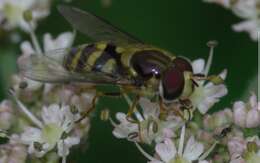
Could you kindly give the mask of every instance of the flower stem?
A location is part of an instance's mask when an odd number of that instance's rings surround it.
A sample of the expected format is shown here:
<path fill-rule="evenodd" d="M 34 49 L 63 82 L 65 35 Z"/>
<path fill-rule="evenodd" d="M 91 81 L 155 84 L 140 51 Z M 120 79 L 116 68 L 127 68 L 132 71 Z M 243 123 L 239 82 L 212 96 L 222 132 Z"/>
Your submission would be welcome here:
<path fill-rule="evenodd" d="M 199 159 L 200 161 L 205 160 L 208 156 L 213 150 L 218 143 L 218 141 L 215 141 L 211 147 L 202 155 L 201 155 Z"/>
<path fill-rule="evenodd" d="M 139 151 L 148 159 L 151 160 L 149 161 L 155 160 L 152 156 L 145 151 L 144 150 L 137 142 L 134 142 Z"/>
<path fill-rule="evenodd" d="M 110 116 L 109 120 L 113 127 L 118 127 L 118 125 L 114 122 L 112 118 Z"/>
<path fill-rule="evenodd" d="M 63 156 L 62 159 L 62 163 L 66 163 L 66 156 Z"/>
<path fill-rule="evenodd" d="M 63 139 L 62 143 L 63 141 L 63 150 L 62 163 L 66 163 L 66 157 L 67 159 L 64 149 L 65 143 Z"/>
<path fill-rule="evenodd" d="M 217 45 L 218 44 L 217 41 L 210 41 L 207 43 L 208 47 L 210 47 L 209 57 L 208 58 L 204 73 L 207 77 L 210 70 L 210 68 L 212 64 L 213 59 L 214 49 Z"/>
<path fill-rule="evenodd" d="M 185 134 L 186 127 L 185 124 L 182 126 L 180 140 L 179 142 L 178 153 L 179 156 L 182 156 L 184 144 Z"/>
<path fill-rule="evenodd" d="M 43 128 L 43 126 L 42 122 L 35 117 L 25 106 L 14 94 L 15 93 L 11 90 L 9 91 L 10 93 L 13 97 L 15 101 L 24 114 L 38 127 L 41 128 Z"/>
<path fill-rule="evenodd" d="M 31 23 L 32 22 L 28 22 L 29 28 L 31 29 L 29 29 L 31 40 L 36 51 L 38 55 L 42 55 L 43 53 L 40 46 L 38 41 L 33 27 Z"/>

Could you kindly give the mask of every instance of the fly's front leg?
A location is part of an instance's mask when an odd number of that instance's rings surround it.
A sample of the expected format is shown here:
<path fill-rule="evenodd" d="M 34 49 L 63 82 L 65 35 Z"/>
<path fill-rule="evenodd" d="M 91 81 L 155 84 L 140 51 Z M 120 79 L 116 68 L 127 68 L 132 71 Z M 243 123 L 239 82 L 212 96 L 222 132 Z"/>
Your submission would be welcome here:
<path fill-rule="evenodd" d="M 180 105 L 181 103 L 181 108 L 183 111 L 183 115 L 185 120 L 189 120 L 188 121 L 192 119 L 193 115 L 193 112 L 192 107 L 193 109 L 192 102 L 188 99 L 179 99 Z"/>
<path fill-rule="evenodd" d="M 135 123 L 137 123 L 137 121 L 133 120 L 132 117 L 133 113 L 135 112 L 136 108 L 138 105 L 138 104 L 140 97 L 141 96 L 137 95 L 134 97 L 134 99 L 131 104 L 128 110 L 127 116 L 126 117 L 128 121 Z"/>

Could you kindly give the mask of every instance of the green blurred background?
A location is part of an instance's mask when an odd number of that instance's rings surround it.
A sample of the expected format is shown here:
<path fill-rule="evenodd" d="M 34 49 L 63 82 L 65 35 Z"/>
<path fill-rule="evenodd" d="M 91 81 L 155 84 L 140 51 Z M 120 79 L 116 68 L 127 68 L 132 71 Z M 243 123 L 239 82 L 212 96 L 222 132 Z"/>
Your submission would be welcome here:
<path fill-rule="evenodd" d="M 110 6 L 104 7 L 101 0 L 75 0 L 70 4 L 82 9 L 91 11 L 102 17 L 107 19 L 114 24 L 143 40 L 148 43 L 155 45 L 168 50 L 177 55 L 183 55 L 193 60 L 199 58 L 203 58 L 207 59 L 208 53 L 206 42 L 213 39 L 219 41 L 219 45 L 215 52 L 211 73 L 218 73 L 226 67 L 229 71 L 227 80 L 226 81 L 229 91 L 228 95 L 224 98 L 213 109 L 218 110 L 228 107 L 231 107 L 233 102 L 240 99 L 246 100 L 251 91 L 257 90 L 257 43 L 251 41 L 246 33 L 234 33 L 230 26 L 241 21 L 229 11 L 222 8 L 216 5 L 204 3 L 199 0 L 190 1 L 186 0 L 182 1 L 166 0 L 113 0 Z M 93 116 L 92 125 L 88 142 L 83 149 L 78 149 L 71 157 L 72 162 L 93 162 L 97 163 L 110 162 L 116 163 L 123 162 L 131 163 L 136 162 L 146 162 L 146 159 L 139 153 L 134 144 L 123 140 L 118 140 L 112 136 L 112 126 L 107 122 L 102 122 L 99 118 L 99 111 Z M 16 71 L 15 60 L 20 53 L 19 48 L 20 44 L 12 45 L 6 40 L 2 39 L 0 43 L 0 72 L 1 76 L 0 95 L 1 99 L 5 98 L 5 91 L 10 81 L 10 74 Z M 57 0 L 52 7 L 51 15 L 40 23 L 39 27 L 36 31 L 40 41 L 43 34 L 48 32 L 56 36 L 60 33 L 71 29 L 70 25 L 57 13 L 56 6 L 60 2 Z M 127 107 L 126 103 L 122 100 L 115 100 L 108 98 L 102 98 L 98 104 L 98 110 L 105 108 L 109 108 L 114 113 L 118 111 L 126 111 Z M 85 43 L 87 38 L 79 33 L 75 45 Z M 26 34 L 22 34 L 23 38 L 30 39 Z"/>

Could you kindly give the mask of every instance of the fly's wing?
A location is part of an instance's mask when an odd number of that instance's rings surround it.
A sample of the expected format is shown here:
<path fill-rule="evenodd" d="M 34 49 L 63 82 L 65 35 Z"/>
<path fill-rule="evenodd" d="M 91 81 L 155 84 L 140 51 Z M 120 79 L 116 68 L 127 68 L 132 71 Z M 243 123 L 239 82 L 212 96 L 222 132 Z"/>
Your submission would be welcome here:
<path fill-rule="evenodd" d="M 123 31 L 112 25 L 108 22 L 97 16 L 88 12 L 80 10 L 80 9 L 62 5 L 62 6 L 57 7 L 60 12 L 74 28 L 87 35 L 92 39 L 96 41 L 110 41 L 114 43 L 118 43 L 120 44 L 124 43 L 131 44 L 141 44 L 142 42 L 129 34 Z"/>
<path fill-rule="evenodd" d="M 70 72 L 65 69 L 62 64 L 58 56 L 63 56 L 59 54 L 58 53 L 56 57 L 55 54 L 51 57 L 49 57 L 50 53 L 46 53 L 49 54 L 49 55 L 39 55 L 35 54 L 25 57 L 19 59 L 18 63 L 18 67 L 21 73 L 21 74 L 30 79 L 42 82 L 55 83 L 79 82 L 84 82 L 96 84 L 119 84 L 123 85 L 126 84 L 130 84 L 132 83 L 128 80 L 124 78 L 120 77 L 117 78 L 109 74 L 104 73 L 102 72 L 98 72 L 90 71 L 86 73 L 80 73 Z M 61 52 L 61 50 L 58 51 Z"/>

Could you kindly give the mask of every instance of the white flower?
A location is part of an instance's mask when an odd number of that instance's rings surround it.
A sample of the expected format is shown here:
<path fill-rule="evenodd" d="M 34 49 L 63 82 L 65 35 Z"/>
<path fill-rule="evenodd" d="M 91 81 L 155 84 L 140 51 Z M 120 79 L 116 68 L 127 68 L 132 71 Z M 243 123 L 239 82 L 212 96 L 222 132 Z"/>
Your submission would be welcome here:
<path fill-rule="evenodd" d="M 151 163 L 191 163 L 191 162 L 199 159 L 199 156 L 201 156 L 203 152 L 204 148 L 203 144 L 200 143 L 195 140 L 194 136 L 191 136 L 188 140 L 184 150 L 183 153 L 179 154 L 178 155 L 176 147 L 174 143 L 171 139 L 165 139 L 163 143 L 161 143 L 157 144 L 155 149 L 156 151 L 156 155 L 157 153 L 160 158 L 160 160 L 156 160 L 156 159 L 150 162 Z"/>
<path fill-rule="evenodd" d="M 238 0 L 234 3 L 232 3 L 231 8 L 232 11 L 238 16 L 245 19 L 253 19 L 258 17 L 258 15 L 260 12 L 259 7 L 258 9 L 259 1 L 257 0 Z"/>
<path fill-rule="evenodd" d="M 65 32 L 60 34 L 55 38 L 53 38 L 53 36 L 51 34 L 47 33 L 44 35 L 43 41 L 44 51 L 46 52 L 57 49 L 67 48 L 71 46 L 73 39 L 73 34 L 70 32 Z"/>
<path fill-rule="evenodd" d="M 249 19 L 251 20 L 246 20 L 236 24 L 232 26 L 233 30 L 237 32 L 245 32 L 249 33 L 251 39 L 255 41 L 257 41 L 258 35 L 257 35 L 260 30 L 260 20 L 258 19 Z"/>
<path fill-rule="evenodd" d="M 250 98 L 248 103 L 247 104 L 241 101 L 235 102 L 233 107 L 233 111 L 234 123 L 239 126 L 243 128 L 252 128 L 259 127 L 260 125 L 260 111 L 259 102 L 257 102 L 257 98 L 255 94 L 253 94 Z"/>
<path fill-rule="evenodd" d="M 70 47 L 72 43 L 73 39 L 73 34 L 70 32 L 65 32 L 60 34 L 55 38 L 54 38 L 48 33 L 44 34 L 43 39 L 43 44 L 44 52 L 48 52 L 52 50 L 66 48 Z M 22 56 L 26 56 L 31 55 L 36 53 L 36 51 L 33 47 L 31 43 L 27 41 L 24 41 L 21 45 Z"/>
<path fill-rule="evenodd" d="M 71 112 L 69 106 L 63 106 L 61 107 L 55 104 L 48 107 L 44 107 L 42 111 L 42 128 L 28 127 L 22 135 L 21 139 L 23 143 L 29 145 L 28 151 L 30 154 L 34 154 L 38 157 L 42 157 L 48 152 L 53 149 L 57 146 L 59 156 L 67 156 L 69 153 L 69 148 L 74 145 L 78 144 L 80 142 L 80 138 L 75 136 L 70 136 L 70 132 L 75 125 L 75 120 L 77 120 Z"/>
<path fill-rule="evenodd" d="M 260 160 L 260 149 L 259 138 L 256 136 L 252 137 L 249 137 L 245 139 L 241 137 L 235 137 L 230 139 L 228 143 L 228 148 L 231 160 L 230 162 L 233 163 L 258 163 Z M 250 143 L 251 145 L 248 144 Z"/>
<path fill-rule="evenodd" d="M 8 29 L 12 29 L 16 27 L 19 27 L 24 30 L 27 31 L 29 30 L 28 25 L 24 20 L 23 17 L 24 12 L 28 10 L 32 12 L 34 22 L 32 23 L 37 23 L 34 21 L 36 21 L 49 15 L 50 5 L 50 0 L 1 0 L 0 5 L 0 10 L 1 16 L 0 20 L 7 20 L 6 24 L 5 22 L 4 24 L 4 28 Z"/>
<path fill-rule="evenodd" d="M 70 32 L 65 32 L 63 33 L 62 33 L 55 38 L 52 37 L 49 33 L 45 34 L 44 35 L 43 44 L 45 54 L 46 53 L 52 50 L 66 48 L 70 47 L 72 43 L 73 39 L 73 34 Z M 43 84 L 39 82 L 30 80 L 31 79 L 24 78 L 17 76 L 15 76 L 14 79 L 14 87 L 16 92 L 19 91 L 21 82 L 25 82 L 27 85 L 26 91 L 27 89 L 29 92 L 37 90 L 43 86 Z M 21 62 L 22 59 L 31 55 L 38 55 L 35 53 L 37 53 L 30 42 L 26 41 L 24 41 L 21 45 L 20 50 L 21 48 L 22 53 L 23 54 L 19 57 L 17 63 Z M 51 84 L 45 84 L 44 90 L 44 94 L 51 90 L 52 86 Z"/>
<path fill-rule="evenodd" d="M 175 134 L 173 134 L 173 130 L 178 128 L 180 127 L 182 123 L 173 120 L 165 121 L 159 119 L 159 112 L 160 108 L 158 104 L 154 103 L 149 100 L 145 98 L 141 98 L 139 102 L 140 105 L 142 109 L 142 110 L 141 114 L 139 111 L 135 111 L 134 114 L 137 120 L 137 122 L 133 122 L 134 120 L 132 119 L 128 120 L 126 114 L 122 113 L 118 113 L 117 112 L 116 117 L 119 122 L 119 124 L 117 124 L 111 120 L 113 125 L 114 125 L 113 135 L 118 138 L 126 138 L 131 141 L 138 142 L 143 142 L 149 144 L 150 144 L 154 141 L 159 142 L 166 137 L 171 137 Z"/>
<path fill-rule="evenodd" d="M 204 0 L 207 2 L 212 2 L 217 3 L 225 7 L 230 9 L 234 14 L 243 19 L 245 20 L 232 26 L 233 30 L 237 32 L 248 32 L 252 40 L 257 41 L 257 33 L 260 29 L 260 21 L 259 17 L 260 11 L 259 4 L 260 4 L 259 0 L 213 0 Z"/>
<path fill-rule="evenodd" d="M 0 162 L 3 163 L 25 163 L 27 155 L 26 148 L 24 145 L 19 142 L 20 138 L 18 135 L 13 135 L 15 134 L 11 135 L 8 143 L 6 144 L 1 144 L 0 147 Z"/>
<path fill-rule="evenodd" d="M 221 97 L 225 96 L 228 92 L 226 87 L 224 84 L 214 85 L 214 84 L 210 82 L 206 84 L 203 83 L 205 82 L 198 81 L 198 87 L 195 87 L 195 89 L 190 98 L 194 107 L 198 109 L 202 114 L 205 114 L 214 104 L 218 102 Z M 192 65 L 194 74 L 204 74 L 205 68 L 205 61 L 202 59 L 198 59 L 194 61 L 193 60 Z M 225 79 L 227 74 L 227 70 L 225 70 L 219 75 L 223 80 Z"/>

